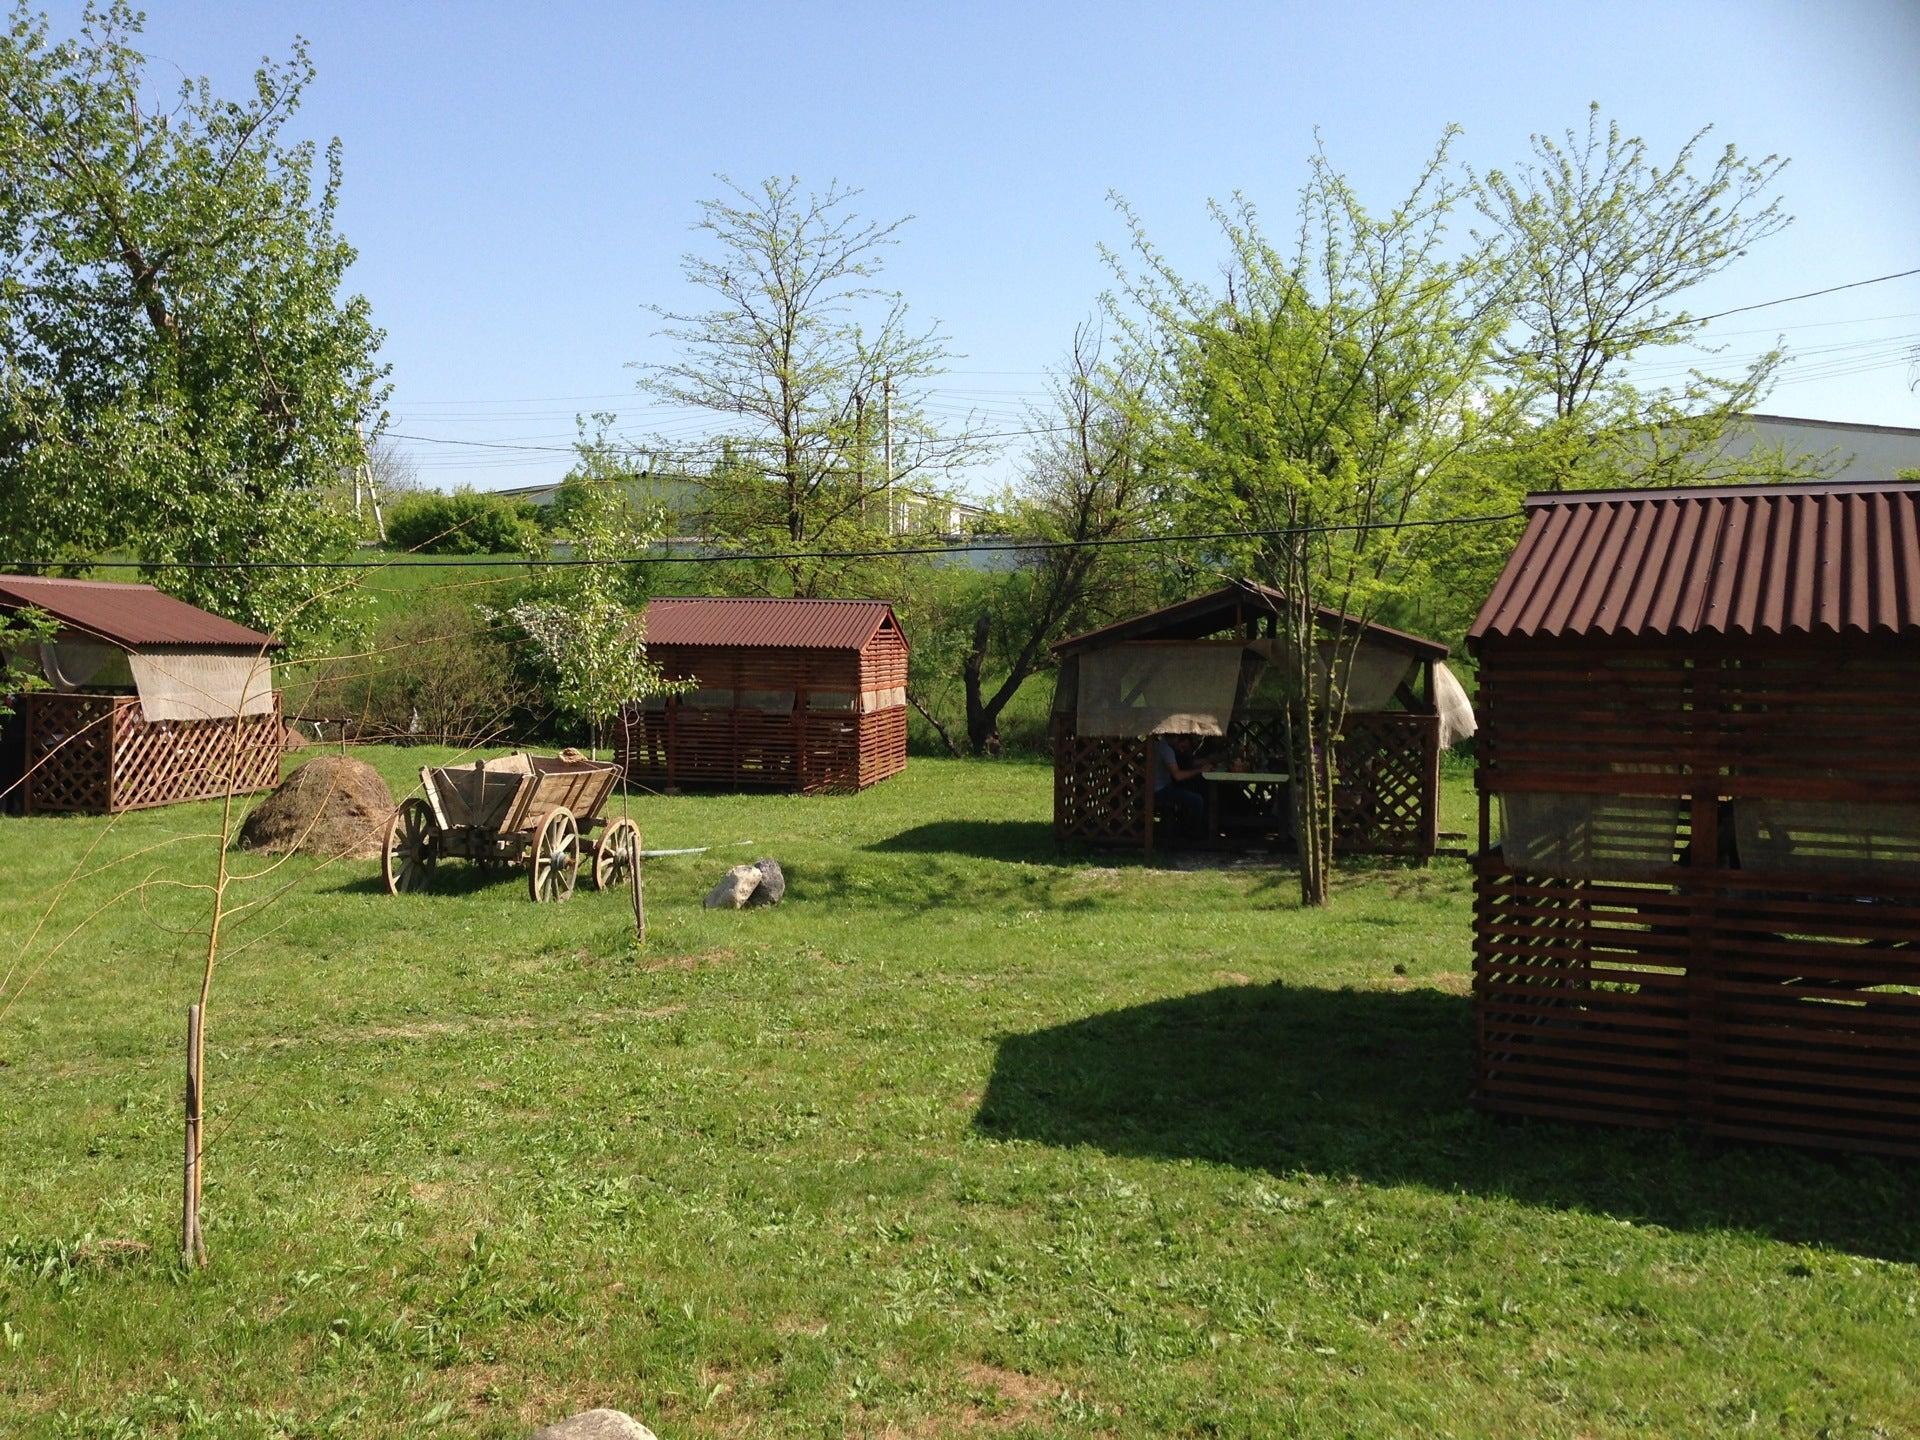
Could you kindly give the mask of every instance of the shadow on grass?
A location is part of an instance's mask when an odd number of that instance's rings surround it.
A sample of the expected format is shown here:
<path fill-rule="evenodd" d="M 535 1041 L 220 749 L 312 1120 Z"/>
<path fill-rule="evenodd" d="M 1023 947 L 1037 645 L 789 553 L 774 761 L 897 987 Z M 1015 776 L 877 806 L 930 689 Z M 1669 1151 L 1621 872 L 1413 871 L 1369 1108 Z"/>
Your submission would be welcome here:
<path fill-rule="evenodd" d="M 1282 1174 L 1298 1171 L 1480 1194 L 1686 1229 L 1731 1228 L 1905 1262 L 1920 1259 L 1920 1166 L 1756 1146 L 1712 1145 L 1671 1135 L 1493 1119 L 1468 1108 L 1471 1023 L 1468 1000 L 1428 989 L 1395 993 L 1274 986 L 1233 986 L 1120 1010 L 1002 1040 L 974 1124 L 987 1136 L 1096 1147 L 1118 1155 L 1207 1161 Z"/>
<path fill-rule="evenodd" d="M 916 825 L 865 847 L 878 853 L 947 854 L 990 860 L 1072 866 L 1090 863 L 1085 857 L 1061 853 L 1054 843 L 1051 822 L 1043 820 L 945 820 Z"/>
<path fill-rule="evenodd" d="M 520 898 L 529 898 L 525 868 L 484 870 L 477 864 L 461 861 L 443 862 L 436 864 L 425 895 L 466 895 L 488 891 L 497 887 Z M 343 876 L 340 882 L 330 887 L 329 893 L 352 895 L 388 895 L 381 872 L 377 868 L 370 874 Z M 390 897 L 397 903 L 419 898 L 416 894 Z M 584 870 L 581 885 L 585 887 Z"/>

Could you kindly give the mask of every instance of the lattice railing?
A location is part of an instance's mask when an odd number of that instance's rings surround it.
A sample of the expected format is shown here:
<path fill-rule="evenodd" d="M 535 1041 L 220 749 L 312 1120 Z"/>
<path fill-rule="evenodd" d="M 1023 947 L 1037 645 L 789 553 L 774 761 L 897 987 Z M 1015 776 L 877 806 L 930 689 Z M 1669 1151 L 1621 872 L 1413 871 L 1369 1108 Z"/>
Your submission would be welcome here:
<path fill-rule="evenodd" d="M 31 812 L 113 813 L 226 795 L 256 793 L 277 783 L 285 735 L 277 695 L 271 712 L 232 719 L 147 722 L 136 696 L 39 693 L 27 696 L 27 773 L 22 807 Z"/>
<path fill-rule="evenodd" d="M 1349 713 L 1337 755 L 1335 783 L 1335 849 L 1356 853 L 1432 855 L 1437 837 L 1438 717 L 1394 712 Z"/>
<path fill-rule="evenodd" d="M 1055 806 L 1055 836 L 1057 841 L 1080 840 L 1100 844 L 1123 844 L 1145 847 L 1149 841 L 1152 808 L 1149 781 L 1151 757 L 1150 742 L 1143 738 L 1081 737 L 1062 727 L 1054 736 Z"/>
<path fill-rule="evenodd" d="M 113 726 L 116 696 L 40 693 L 25 696 L 26 738 L 22 807 L 26 813 L 57 812 L 107 813 L 111 802 Z"/>

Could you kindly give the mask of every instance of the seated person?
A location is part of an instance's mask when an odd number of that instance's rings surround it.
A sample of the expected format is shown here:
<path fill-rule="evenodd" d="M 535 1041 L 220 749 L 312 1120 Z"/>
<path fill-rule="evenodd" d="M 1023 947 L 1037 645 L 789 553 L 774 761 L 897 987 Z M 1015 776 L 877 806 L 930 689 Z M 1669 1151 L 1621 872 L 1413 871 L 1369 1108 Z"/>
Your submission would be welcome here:
<path fill-rule="evenodd" d="M 1158 735 L 1154 742 L 1154 808 L 1180 837 L 1189 840 L 1203 838 L 1208 810 L 1206 794 L 1200 777 L 1203 766 L 1196 754 L 1194 738 L 1187 735 Z"/>

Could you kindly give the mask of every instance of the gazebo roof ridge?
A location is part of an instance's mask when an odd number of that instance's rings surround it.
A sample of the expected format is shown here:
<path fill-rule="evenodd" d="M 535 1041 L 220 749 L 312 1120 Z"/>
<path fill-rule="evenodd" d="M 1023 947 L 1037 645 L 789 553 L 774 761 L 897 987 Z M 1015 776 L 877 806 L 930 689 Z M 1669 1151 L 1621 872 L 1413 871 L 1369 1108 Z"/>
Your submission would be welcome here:
<path fill-rule="evenodd" d="M 1235 579 L 1225 585 L 1186 600 L 1068 637 L 1054 644 L 1052 652 L 1061 657 L 1109 644 L 1160 639 L 1199 639 L 1229 622 L 1223 616 L 1251 601 L 1262 613 L 1277 614 L 1289 601 L 1284 592 L 1253 580 Z M 1445 644 L 1325 606 L 1313 607 L 1321 623 L 1344 630 L 1359 625 L 1370 639 L 1424 659 L 1444 660 L 1450 652 Z"/>

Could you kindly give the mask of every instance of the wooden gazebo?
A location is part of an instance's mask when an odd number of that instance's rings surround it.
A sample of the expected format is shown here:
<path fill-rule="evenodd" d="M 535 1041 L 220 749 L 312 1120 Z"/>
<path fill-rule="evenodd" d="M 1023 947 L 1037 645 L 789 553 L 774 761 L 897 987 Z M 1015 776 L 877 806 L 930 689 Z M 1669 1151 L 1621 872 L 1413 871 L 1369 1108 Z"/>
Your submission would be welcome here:
<path fill-rule="evenodd" d="M 1821 484 L 1549 495 L 1529 499 L 1526 532 L 1469 635 L 1481 664 L 1480 823 L 1473 1000 L 1478 1104 L 1493 1111 L 1920 1155 L 1920 485 Z"/>
<path fill-rule="evenodd" d="M 691 691 L 628 708 L 621 718 L 615 746 L 629 783 L 671 788 L 687 786 L 766 787 L 810 792 L 861 789 L 898 773 L 906 765 L 908 644 L 890 604 L 874 600 L 661 597 L 651 601 L 645 613 L 646 652 L 670 678 L 692 682 Z"/>
<path fill-rule="evenodd" d="M 1238 771 L 1279 775 L 1290 770 L 1280 712 L 1244 683 L 1264 646 L 1269 648 L 1287 601 L 1281 593 L 1255 582 L 1239 580 L 1198 597 L 1067 639 L 1054 647 L 1060 663 L 1051 726 L 1054 768 L 1054 833 L 1056 842 L 1155 849 L 1155 735 L 1171 728 L 1171 713 L 1188 714 L 1198 701 L 1191 692 L 1211 684 L 1221 695 L 1210 707 L 1218 722 L 1205 728 Z M 1365 669 L 1373 684 L 1355 686 L 1336 758 L 1335 845 L 1340 851 L 1430 857 L 1437 846 L 1438 759 L 1443 744 L 1435 677 L 1449 650 L 1435 641 L 1324 609 L 1316 617 L 1324 636 L 1360 631 L 1354 670 Z M 1253 845 L 1286 844 L 1283 797 L 1222 777 L 1223 803 L 1254 802 L 1273 822 L 1235 827 Z M 1132 690 L 1131 713 L 1097 701 L 1096 691 Z M 1156 685 L 1167 691 L 1171 710 L 1148 692 Z"/>
<path fill-rule="evenodd" d="M 56 635 L 28 658 L 50 687 L 9 698 L 13 711 L 0 734 L 0 792 L 25 812 L 108 813 L 261 790 L 277 783 L 284 733 L 269 657 L 279 644 L 272 637 L 185 603 L 148 585 L 29 576 L 0 576 L 0 612 L 37 608 L 58 623 Z"/>

